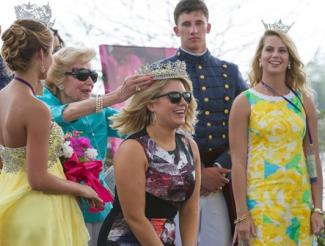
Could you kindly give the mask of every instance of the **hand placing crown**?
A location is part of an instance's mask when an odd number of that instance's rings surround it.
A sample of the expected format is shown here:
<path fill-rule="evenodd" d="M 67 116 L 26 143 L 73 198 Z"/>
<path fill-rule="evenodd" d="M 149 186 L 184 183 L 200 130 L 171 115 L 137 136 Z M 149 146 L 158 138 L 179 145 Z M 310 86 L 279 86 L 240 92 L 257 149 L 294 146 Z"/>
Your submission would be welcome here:
<path fill-rule="evenodd" d="M 50 28 L 54 25 L 54 21 L 51 21 L 52 16 L 52 12 L 48 2 L 47 5 L 38 6 L 35 4 L 31 4 L 29 1 L 28 4 L 23 4 L 15 6 L 16 19 L 30 19 L 41 22 L 43 24 L 49 28 Z"/>
<path fill-rule="evenodd" d="M 140 68 L 139 70 L 139 74 L 148 74 L 152 76 L 154 80 L 163 80 L 168 79 L 179 78 L 183 77 L 184 78 L 189 79 L 189 77 L 186 71 L 186 66 L 185 62 L 181 61 L 177 61 L 175 62 L 161 63 L 157 63 L 149 65 L 145 65 Z"/>
<path fill-rule="evenodd" d="M 262 20 L 261 20 L 265 28 L 265 30 L 269 30 L 280 31 L 286 33 L 287 33 L 294 24 L 294 22 L 290 25 L 286 25 L 283 23 L 282 23 L 281 19 L 277 22 L 272 23 L 274 24 L 268 24 L 266 23 Z"/>

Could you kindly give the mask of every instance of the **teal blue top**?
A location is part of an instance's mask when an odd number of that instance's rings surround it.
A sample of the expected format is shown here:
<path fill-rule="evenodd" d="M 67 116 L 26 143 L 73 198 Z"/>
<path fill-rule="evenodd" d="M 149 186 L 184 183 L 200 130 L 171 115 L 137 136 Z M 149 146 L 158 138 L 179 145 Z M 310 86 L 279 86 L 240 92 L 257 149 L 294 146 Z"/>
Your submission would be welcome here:
<path fill-rule="evenodd" d="M 109 126 L 110 122 L 107 118 L 117 113 L 119 111 L 109 107 L 105 108 L 100 112 L 87 115 L 78 119 L 74 121 L 68 122 L 63 119 L 63 112 L 65 108 L 68 104 L 62 104 L 58 98 L 50 91 L 46 88 L 43 89 L 43 95 L 38 97 L 41 100 L 46 103 L 49 108 L 51 112 L 52 120 L 58 123 L 62 127 L 64 132 L 71 132 L 75 130 L 79 131 L 82 135 L 89 138 L 93 147 L 97 149 L 98 153 L 98 158 L 96 159 L 101 159 L 104 163 L 107 151 L 107 145 L 108 137 L 119 137 L 118 133 Z M 112 203 L 106 203 L 105 209 L 100 212 L 92 213 L 88 212 L 89 206 L 87 202 L 83 200 L 80 205 L 86 223 L 98 223 L 104 220 L 107 215 L 112 207 Z M 107 186 L 104 180 L 104 172 L 102 171 L 100 175 L 100 181 L 106 188 Z"/>

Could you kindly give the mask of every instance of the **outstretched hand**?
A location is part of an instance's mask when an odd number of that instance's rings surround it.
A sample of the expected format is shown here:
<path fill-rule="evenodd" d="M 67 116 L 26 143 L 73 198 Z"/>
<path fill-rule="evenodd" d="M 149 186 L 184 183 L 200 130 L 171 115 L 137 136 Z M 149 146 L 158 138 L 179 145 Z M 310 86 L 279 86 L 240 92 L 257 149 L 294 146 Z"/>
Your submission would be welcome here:
<path fill-rule="evenodd" d="M 136 93 L 149 87 L 153 82 L 152 77 L 149 75 L 140 75 L 137 74 L 126 77 L 122 85 L 121 85 L 115 90 L 118 94 L 118 99 L 119 97 L 120 102 L 122 102 L 126 100 L 131 96 Z"/>

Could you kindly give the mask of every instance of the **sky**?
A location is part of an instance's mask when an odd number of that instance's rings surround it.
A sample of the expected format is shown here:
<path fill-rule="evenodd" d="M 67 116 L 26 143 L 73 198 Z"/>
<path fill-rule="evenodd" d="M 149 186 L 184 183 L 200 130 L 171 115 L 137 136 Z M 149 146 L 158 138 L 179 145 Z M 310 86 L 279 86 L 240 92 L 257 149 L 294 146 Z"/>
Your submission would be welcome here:
<path fill-rule="evenodd" d="M 210 22 L 212 26 L 211 32 L 208 36 L 208 48 L 215 55 L 223 59 L 236 63 L 245 77 L 248 71 L 251 60 L 256 48 L 258 41 L 264 30 L 262 19 L 269 24 L 281 19 L 286 24 L 294 24 L 289 33 L 295 42 L 303 62 L 307 64 L 314 56 L 317 49 L 321 47 L 325 52 L 325 29 L 322 23 L 325 23 L 324 0 L 235 0 L 227 1 L 205 0 L 210 12 Z M 59 32 L 68 45 L 92 47 L 97 50 L 99 44 L 111 44 L 162 47 L 179 47 L 179 40 L 172 32 L 173 22 L 173 10 L 178 1 L 174 0 L 78 0 L 71 1 L 64 0 L 35 0 L 30 2 L 38 5 L 49 4 L 52 10 L 52 15 L 55 20 L 54 26 Z M 4 31 L 15 19 L 14 6 L 29 2 L 21 0 L 2 0 L 0 6 L 0 23 Z M 93 65 L 100 70 L 99 56 Z"/>

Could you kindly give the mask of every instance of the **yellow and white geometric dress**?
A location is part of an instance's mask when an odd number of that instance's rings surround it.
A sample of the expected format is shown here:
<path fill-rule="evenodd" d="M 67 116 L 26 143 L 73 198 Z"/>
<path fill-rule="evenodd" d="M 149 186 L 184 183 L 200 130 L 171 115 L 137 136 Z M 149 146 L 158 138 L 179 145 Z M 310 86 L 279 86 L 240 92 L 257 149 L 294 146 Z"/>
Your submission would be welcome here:
<path fill-rule="evenodd" d="M 251 241 L 251 245 L 273 245 L 282 245 L 286 246 L 295 245 L 307 246 L 312 244 L 312 237 L 310 225 L 310 218 L 312 205 L 310 181 L 307 170 L 303 149 L 303 141 L 305 134 L 305 114 L 299 99 L 291 92 L 286 97 L 301 109 L 301 113 L 281 97 L 272 96 L 268 96 L 258 92 L 253 88 L 244 92 L 251 108 L 249 124 L 249 138 L 247 168 L 247 202 L 250 214 L 253 220 L 257 230 L 257 236 Z"/>
<path fill-rule="evenodd" d="M 3 165 L 0 175 L 0 246 L 84 246 L 88 245 L 89 236 L 79 207 L 75 197 L 68 195 L 43 193 L 43 192 L 32 190 L 29 184 L 25 170 L 26 148 L 10 148 L 0 145 L 0 155 Z M 66 179 L 60 162 L 58 158 L 60 149 L 63 139 L 63 134 L 62 130 L 58 125 L 54 123 L 50 132 L 48 172 L 62 179 Z"/>

